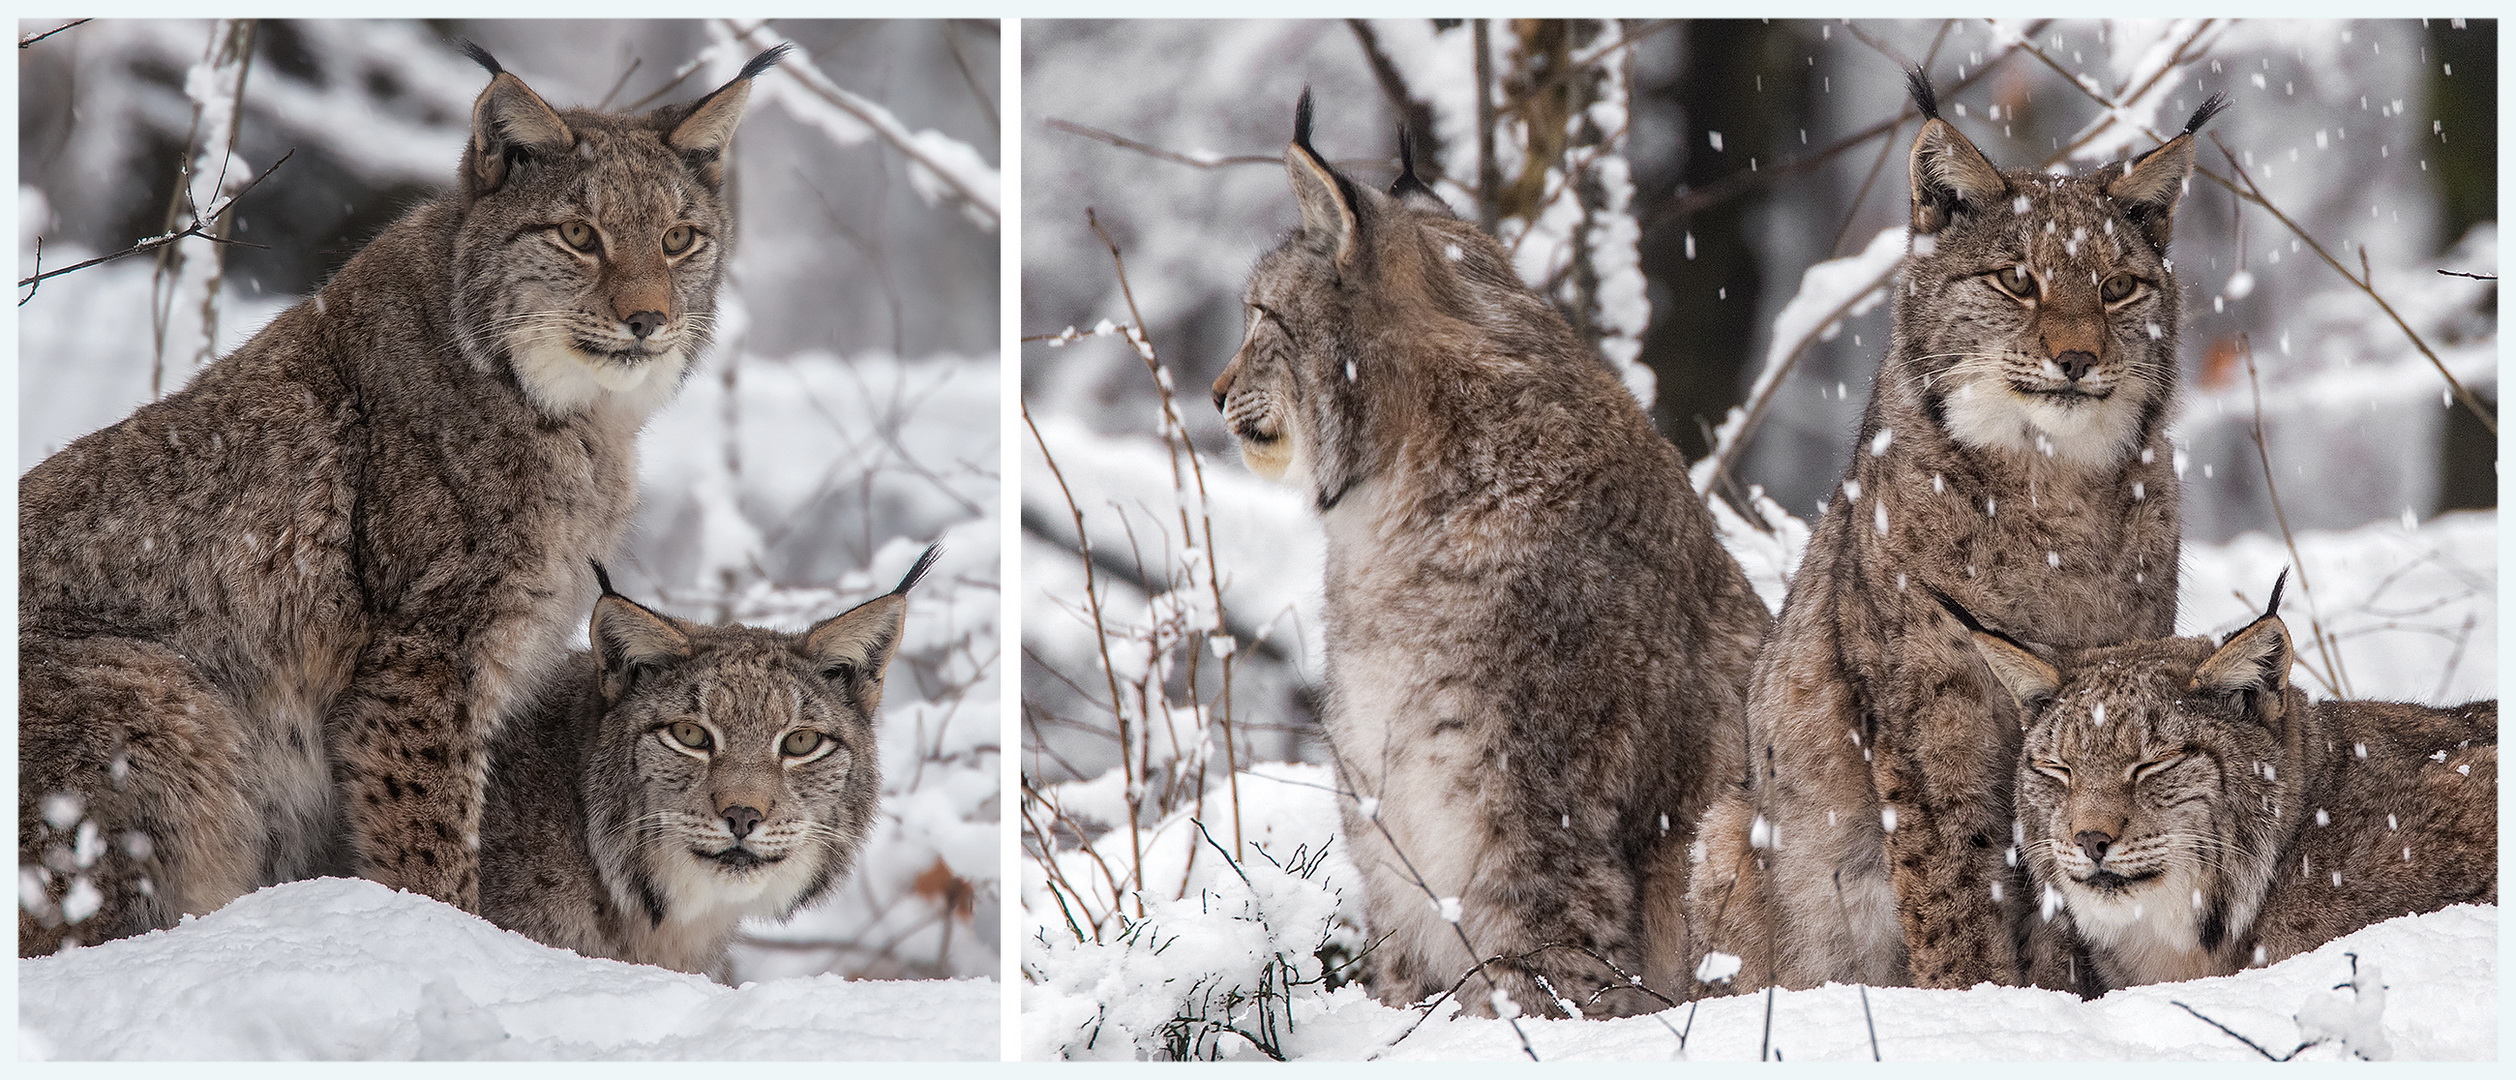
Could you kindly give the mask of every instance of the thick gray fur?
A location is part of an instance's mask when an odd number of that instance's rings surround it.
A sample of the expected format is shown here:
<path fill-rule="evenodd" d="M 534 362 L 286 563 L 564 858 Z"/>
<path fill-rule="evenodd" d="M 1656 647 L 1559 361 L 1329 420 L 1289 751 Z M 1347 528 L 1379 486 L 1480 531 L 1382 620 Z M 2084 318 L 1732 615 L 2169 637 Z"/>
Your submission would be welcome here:
<path fill-rule="evenodd" d="M 722 158 L 748 94 L 741 80 L 703 99 L 634 116 L 552 109 L 512 73 L 496 72 L 476 103 L 455 191 L 422 204 L 366 245 L 319 291 L 176 392 L 44 460 L 20 480 L 21 955 L 167 927 L 261 885 L 321 874 L 356 874 L 475 909 L 484 746 L 501 721 L 564 656 L 566 636 L 591 597 L 583 560 L 610 553 L 628 525 L 635 496 L 635 436 L 648 415 L 671 397 L 708 343 L 732 220 L 721 198 Z"/>
<path fill-rule="evenodd" d="M 2175 399 L 2179 287 L 2167 251 L 2174 210 L 2194 155 L 2189 131 L 2136 159 L 2073 176 L 1999 171 L 1945 119 L 1930 115 L 1912 147 L 1912 241 L 1893 286 L 1894 333 L 1855 439 L 1852 460 L 1813 535 L 1751 689 L 1752 769 L 1712 811 L 1691 902 L 1697 956 L 1722 953 L 1741 962 L 1719 990 L 1845 982 L 1962 988 L 1983 981 L 2069 985 L 2066 936 L 2043 933 L 2025 918 L 2025 878 L 2013 852 L 2011 797 L 2019 729 L 2012 708 L 1933 591 L 1952 597 L 1993 625 L 2055 645 L 2092 646 L 2169 633 L 2177 594 L 2178 487 L 2167 427 Z M 1999 283 L 2015 267 L 2034 275 L 2031 295 Z M 1917 72 L 1915 97 L 1928 115 L 1937 105 Z"/>
<path fill-rule="evenodd" d="M 896 588 L 796 635 L 742 626 L 702 626 L 656 613 L 604 588 L 591 620 L 592 650 L 575 654 L 526 711 L 493 740 L 483 832 L 482 914 L 497 924 L 584 955 L 653 964 L 727 980 L 726 950 L 744 917 L 786 918 L 844 881 L 875 820 L 881 791 L 874 724 L 885 672 L 903 632 L 907 592 L 933 561 L 931 547 Z M 677 724 L 695 724 L 708 733 L 706 748 L 693 748 L 675 738 Z M 828 739 L 799 754 L 782 744 L 801 732 Z"/>
<path fill-rule="evenodd" d="M 1365 979 L 1383 1001 L 1412 1003 L 1449 989 L 1485 958 L 1509 957 L 1468 979 L 1462 997 L 1470 1011 L 1491 1015 L 1498 987 L 1528 1013 L 1562 1015 L 1535 977 L 1590 1016 L 1657 1009 L 1598 957 L 1666 992 L 1680 970 L 1687 843 L 1717 778 L 1742 769 L 1741 698 L 1768 614 L 1722 546 L 1674 448 L 1657 434 L 1632 395 L 1544 299 L 1521 284 L 1504 249 L 1406 178 L 1387 196 L 1344 178 L 1309 147 L 1305 121 L 1286 161 L 1303 225 L 1257 263 L 1247 284 L 1248 335 L 1213 392 L 1252 469 L 1302 488 L 1326 528 L 1326 729 L 1344 787 L 1343 836 L 1360 870 L 1370 948 Z M 1437 898 L 1456 903 L 1458 923 L 1445 922 Z"/>

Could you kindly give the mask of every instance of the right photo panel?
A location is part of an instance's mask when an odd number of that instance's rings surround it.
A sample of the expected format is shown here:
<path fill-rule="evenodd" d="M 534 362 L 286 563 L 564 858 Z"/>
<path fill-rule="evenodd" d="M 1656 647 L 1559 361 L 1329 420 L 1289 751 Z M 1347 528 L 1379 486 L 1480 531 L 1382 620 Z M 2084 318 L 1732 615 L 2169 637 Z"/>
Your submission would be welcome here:
<path fill-rule="evenodd" d="M 2489 20 L 1533 20 L 1023 21 L 1021 274 L 1019 1055 L 1028 1060 L 2492 1059 L 2498 1056 L 2497 24 Z"/>

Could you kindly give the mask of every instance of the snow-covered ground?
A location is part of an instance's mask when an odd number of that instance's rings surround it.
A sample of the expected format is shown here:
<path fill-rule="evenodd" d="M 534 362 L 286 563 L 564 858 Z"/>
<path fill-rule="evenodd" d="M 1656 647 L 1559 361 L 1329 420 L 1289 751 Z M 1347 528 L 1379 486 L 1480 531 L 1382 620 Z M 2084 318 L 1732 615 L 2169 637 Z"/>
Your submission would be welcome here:
<path fill-rule="evenodd" d="M 1024 898 L 1034 926 L 1024 945 L 1020 1053 L 1025 1060 L 1203 1056 L 1336 1060 L 1514 1059 L 1533 1053 L 1542 1060 L 1756 1060 L 1769 1049 L 1785 1060 L 2113 1059 L 2252 1060 L 2259 1054 L 2173 1003 L 2180 1002 L 2279 1055 L 2318 1039 L 2299 1059 L 2489 1060 L 2498 1054 L 2497 907 L 2466 906 L 2383 922 L 2281 963 L 2224 977 L 2124 989 L 2089 1003 L 2062 992 L 1986 985 L 1963 991 L 1838 986 L 1773 994 L 1761 995 L 1711 999 L 1648 1016 L 1596 1021 L 1461 1018 L 1449 1002 L 1434 1017 L 1377 1003 L 1354 984 L 1325 990 L 1320 952 L 1350 957 L 1360 944 L 1355 873 L 1336 837 L 1334 776 L 1327 766 L 1283 763 L 1257 766 L 1241 775 L 1238 827 L 1248 844 L 1233 865 L 1220 857 L 1235 825 L 1229 808 L 1210 808 L 1201 828 L 1184 812 L 1145 830 L 1145 868 L 1157 897 L 1105 920 L 1098 941 L 1082 941 L 1065 920 L 1111 909 L 1102 864 L 1127 875 L 1125 830 L 1056 859 L 1060 897 L 1040 864 L 1025 863 Z M 1116 784 L 1068 784 L 1044 797 L 1074 818 L 1090 818 L 1116 807 Z M 2353 952 L 2362 989 L 2335 989 L 2353 982 Z"/>
<path fill-rule="evenodd" d="M 536 1060 L 683 1059 L 994 1060 L 998 1053 L 999 985 L 992 980 L 851 981 L 830 975 L 770 979 L 731 988 L 665 969 L 590 959 L 534 942 L 436 901 L 357 879 L 321 879 L 267 888 L 177 928 L 19 963 L 18 1053 L 25 1059 Z"/>

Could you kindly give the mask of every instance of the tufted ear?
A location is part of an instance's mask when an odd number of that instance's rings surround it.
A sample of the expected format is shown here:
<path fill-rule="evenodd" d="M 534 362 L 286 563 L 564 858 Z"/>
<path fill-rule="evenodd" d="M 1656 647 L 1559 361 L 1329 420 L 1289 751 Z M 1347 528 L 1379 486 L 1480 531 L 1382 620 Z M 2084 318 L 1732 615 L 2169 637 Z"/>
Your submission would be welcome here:
<path fill-rule="evenodd" d="M 2288 675 L 2294 655 L 2293 642 L 2277 611 L 2286 576 L 2285 569 L 2277 581 L 2265 614 L 2229 636 L 2221 646 L 2198 667 L 2188 689 L 2228 693 L 2248 690 L 2270 698 L 2282 694 L 2289 685 Z"/>
<path fill-rule="evenodd" d="M 1913 233 L 1927 235 L 1941 230 L 1959 211 L 1982 211 L 2010 195 L 2008 184 L 1984 154 L 1950 124 L 1939 117 L 1935 94 L 1921 68 L 1908 71 L 1908 90 L 1925 119 L 1910 153 Z"/>
<path fill-rule="evenodd" d="M 793 49 L 790 43 L 781 43 L 759 53 L 744 65 L 735 78 L 687 106 L 669 106 L 654 113 L 658 120 L 670 124 L 665 141 L 672 149 L 678 150 L 711 189 L 721 188 L 723 180 L 723 157 L 744 114 L 753 79 L 776 65 Z"/>
<path fill-rule="evenodd" d="M 1996 678 L 2020 706 L 2022 724 L 2030 722 L 2037 707 L 2050 700 L 2058 690 L 2061 680 L 2058 670 L 2028 645 L 1983 625 L 1954 599 L 1934 588 L 1929 592 L 1966 630 L 1972 643 Z"/>
<path fill-rule="evenodd" d="M 603 700 L 608 704 L 617 703 L 643 680 L 690 654 L 691 644 L 688 634 L 675 620 L 637 604 L 614 591 L 600 562 L 593 563 L 601 591 L 589 625 L 589 638 L 598 661 Z"/>
<path fill-rule="evenodd" d="M 2123 207 L 2126 214 L 2155 248 L 2164 250 L 2171 236 L 2173 215 L 2195 161 L 2197 131 L 2226 106 L 2223 95 L 2213 95 L 2196 110 L 2182 133 L 2130 163 L 2121 175 L 2106 183 L 2106 194 Z"/>
<path fill-rule="evenodd" d="M 1349 263 L 1360 243 L 1359 194 L 1352 184 L 1317 154 L 1310 141 L 1312 98 L 1306 87 L 1297 104 L 1294 141 L 1287 148 L 1285 158 L 1289 181 L 1300 208 L 1303 233 L 1318 239 L 1333 252 L 1340 267 Z"/>
<path fill-rule="evenodd" d="M 573 147 L 576 137 L 559 115 L 518 77 L 505 71 L 483 47 L 466 40 L 461 47 L 467 55 L 492 73 L 492 80 L 476 99 L 461 175 L 467 200 L 495 191 L 505 183 L 515 166 L 530 156 L 563 153 Z"/>
<path fill-rule="evenodd" d="M 882 680 L 903 631 L 907 594 L 931 568 L 940 552 L 939 544 L 925 550 L 894 590 L 813 626 L 802 639 L 798 649 L 825 681 L 848 696 L 870 719 L 877 711 L 882 693 Z"/>

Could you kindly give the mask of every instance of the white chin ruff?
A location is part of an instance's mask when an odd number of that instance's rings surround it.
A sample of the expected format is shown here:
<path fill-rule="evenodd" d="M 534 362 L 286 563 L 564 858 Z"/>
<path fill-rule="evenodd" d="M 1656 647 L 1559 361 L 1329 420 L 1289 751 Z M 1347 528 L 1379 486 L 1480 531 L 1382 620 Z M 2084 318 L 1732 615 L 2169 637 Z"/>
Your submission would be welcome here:
<path fill-rule="evenodd" d="M 756 867 L 751 873 L 738 875 L 724 872 L 716 864 L 687 851 L 661 853 L 655 879 L 665 893 L 672 917 L 678 920 L 702 921 L 721 917 L 780 916 L 791 905 L 809 877 L 808 860 L 799 853 L 780 862 Z"/>
<path fill-rule="evenodd" d="M 2070 462 L 2083 467 L 2100 468 L 2119 465 L 2129 453 L 2136 436 L 2139 410 L 2122 387 L 2106 399 L 2063 402 L 2017 392 L 1999 382 L 1973 382 L 1954 388 L 1944 400 L 1943 413 L 1950 436 L 1974 448 Z"/>
<path fill-rule="evenodd" d="M 678 390 L 687 360 L 686 348 L 678 345 L 632 365 L 549 342 L 534 342 L 513 348 L 513 367 L 526 394 L 542 409 L 555 414 L 574 414 L 605 401 L 642 419 L 669 401 Z"/>

